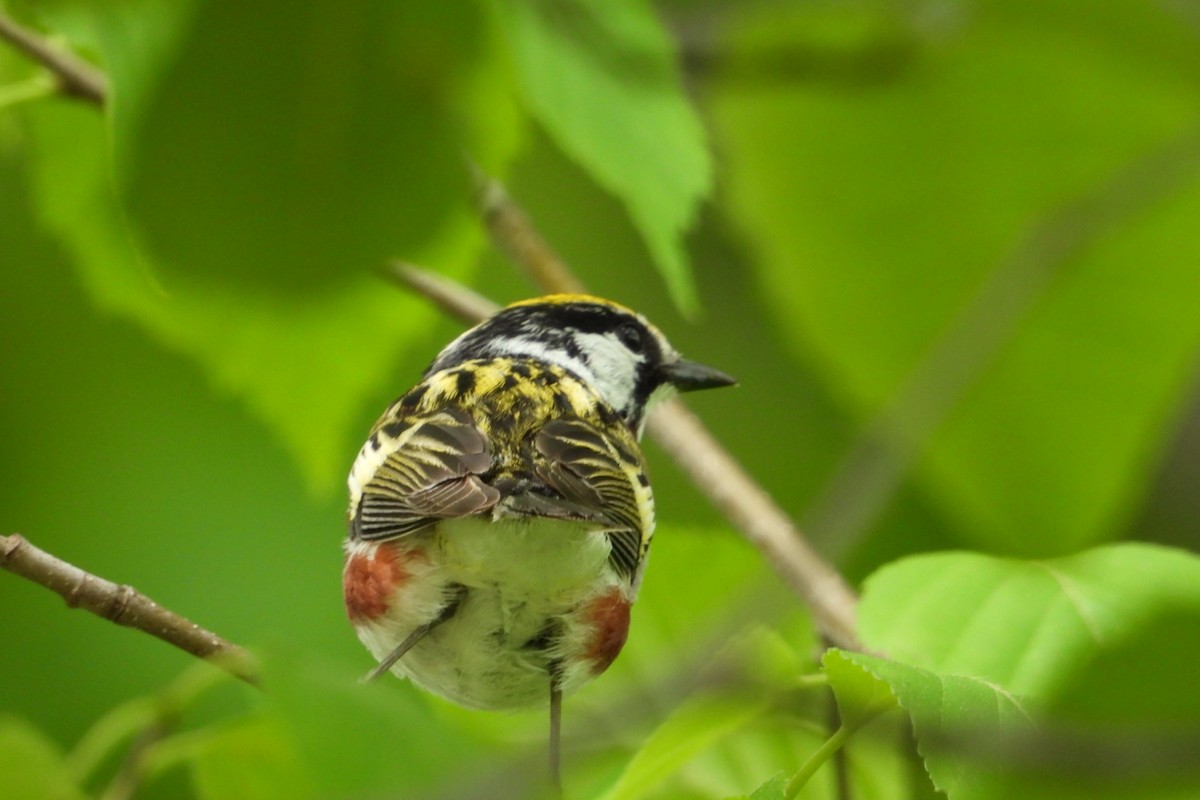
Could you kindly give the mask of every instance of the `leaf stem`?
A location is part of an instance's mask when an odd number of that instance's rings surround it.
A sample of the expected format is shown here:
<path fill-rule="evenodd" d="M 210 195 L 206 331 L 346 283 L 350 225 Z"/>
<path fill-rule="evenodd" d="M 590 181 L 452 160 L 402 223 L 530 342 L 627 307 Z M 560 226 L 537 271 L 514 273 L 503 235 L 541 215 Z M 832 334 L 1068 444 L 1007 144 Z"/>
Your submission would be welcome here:
<path fill-rule="evenodd" d="M 54 95 L 59 89 L 50 75 L 40 74 L 29 79 L 0 87 L 0 111 L 23 103 L 40 99 Z"/>
<path fill-rule="evenodd" d="M 845 743 L 853 733 L 853 729 L 843 724 L 816 750 L 800 768 L 787 784 L 784 795 L 787 800 L 793 800 L 819 768 L 835 754 Z"/>
<path fill-rule="evenodd" d="M 827 675 L 821 671 L 797 676 L 795 683 L 795 688 L 803 690 L 814 688 L 821 688 L 829 686 L 829 680 Z"/>

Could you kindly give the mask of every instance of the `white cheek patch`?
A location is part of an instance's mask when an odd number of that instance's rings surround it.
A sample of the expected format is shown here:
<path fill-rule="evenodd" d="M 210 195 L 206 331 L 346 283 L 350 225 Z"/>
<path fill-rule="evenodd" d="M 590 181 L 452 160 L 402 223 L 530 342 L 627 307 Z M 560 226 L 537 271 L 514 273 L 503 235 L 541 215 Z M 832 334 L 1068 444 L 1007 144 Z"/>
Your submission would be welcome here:
<path fill-rule="evenodd" d="M 612 407 L 620 410 L 628 408 L 636 387 L 638 362 L 628 349 L 618 342 L 613 334 L 580 333 L 574 338 L 588 355 L 592 376 L 592 384 Z"/>

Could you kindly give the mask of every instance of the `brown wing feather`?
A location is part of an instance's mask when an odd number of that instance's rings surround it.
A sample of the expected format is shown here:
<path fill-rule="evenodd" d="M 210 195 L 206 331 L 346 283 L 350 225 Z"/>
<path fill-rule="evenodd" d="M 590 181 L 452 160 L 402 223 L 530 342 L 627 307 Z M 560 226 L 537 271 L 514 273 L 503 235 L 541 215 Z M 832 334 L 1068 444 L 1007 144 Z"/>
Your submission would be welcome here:
<path fill-rule="evenodd" d="M 468 516 L 488 511 L 500 498 L 500 492 L 479 477 L 493 465 L 488 441 L 468 414 L 460 410 L 444 410 L 413 420 L 403 429 L 387 431 L 398 446 L 383 461 L 366 483 L 351 522 L 351 536 L 367 540 L 389 539 L 419 531 L 439 519 Z"/>
<path fill-rule="evenodd" d="M 613 549 L 610 558 L 617 569 L 624 574 L 633 576 L 640 561 L 647 522 L 643 517 L 630 469 L 644 470 L 640 452 L 632 440 L 625 442 L 602 434 L 591 424 L 576 418 L 563 418 L 548 423 L 535 435 L 534 444 L 537 453 L 535 472 L 540 481 L 562 498 L 565 514 L 595 521 L 605 526 Z M 543 504 L 553 504 L 548 499 L 542 498 Z"/>

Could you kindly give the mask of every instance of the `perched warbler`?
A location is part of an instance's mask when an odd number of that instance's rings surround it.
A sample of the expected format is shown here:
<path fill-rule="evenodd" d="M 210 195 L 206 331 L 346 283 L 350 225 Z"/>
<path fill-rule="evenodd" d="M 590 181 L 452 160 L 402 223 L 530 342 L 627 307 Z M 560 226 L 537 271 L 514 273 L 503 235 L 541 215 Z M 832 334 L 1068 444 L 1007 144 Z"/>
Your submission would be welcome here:
<path fill-rule="evenodd" d="M 390 670 L 431 692 L 470 708 L 505 709 L 550 702 L 552 771 L 557 772 L 560 698 L 606 670 L 622 649 L 655 524 L 654 501 L 639 440 L 650 407 L 675 392 L 731 385 L 735 380 L 716 370 L 682 358 L 655 327 L 634 311 L 607 300 L 581 295 L 554 295 L 513 304 L 457 338 L 440 352 L 417 385 L 387 407 L 357 456 L 348 480 L 350 497 L 343 581 L 345 606 L 358 636 L 380 663 L 369 678 Z"/>

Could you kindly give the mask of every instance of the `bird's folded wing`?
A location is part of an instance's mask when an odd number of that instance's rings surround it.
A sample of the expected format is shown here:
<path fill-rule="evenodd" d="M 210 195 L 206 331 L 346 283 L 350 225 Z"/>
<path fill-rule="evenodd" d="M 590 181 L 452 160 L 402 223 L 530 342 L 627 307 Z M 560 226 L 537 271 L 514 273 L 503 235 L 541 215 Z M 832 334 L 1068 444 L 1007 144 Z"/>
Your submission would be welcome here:
<path fill-rule="evenodd" d="M 605 433 L 578 417 L 553 420 L 539 430 L 534 439 L 534 470 L 536 477 L 558 497 L 565 516 L 577 515 L 601 525 L 608 535 L 612 545 L 610 558 L 617 570 L 627 575 L 634 575 L 653 527 L 653 506 L 642 456 L 632 435 Z M 551 503 L 547 498 L 539 498 L 542 503 Z"/>
<path fill-rule="evenodd" d="M 441 519 L 469 516 L 487 511 L 500 500 L 500 492 L 479 477 L 492 467 L 492 456 L 487 439 L 465 411 L 451 409 L 381 425 L 373 437 L 380 450 L 387 453 L 373 473 L 364 480 L 357 505 L 352 510 L 350 524 L 352 537 L 367 540 L 389 539 L 418 531 Z"/>

